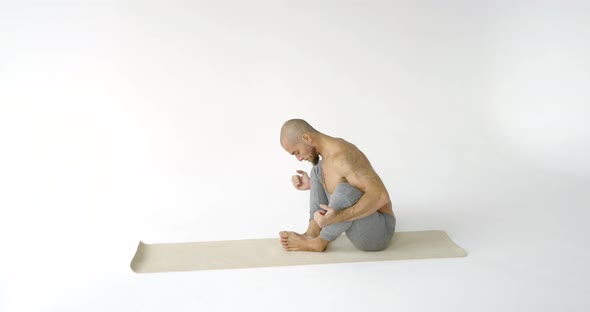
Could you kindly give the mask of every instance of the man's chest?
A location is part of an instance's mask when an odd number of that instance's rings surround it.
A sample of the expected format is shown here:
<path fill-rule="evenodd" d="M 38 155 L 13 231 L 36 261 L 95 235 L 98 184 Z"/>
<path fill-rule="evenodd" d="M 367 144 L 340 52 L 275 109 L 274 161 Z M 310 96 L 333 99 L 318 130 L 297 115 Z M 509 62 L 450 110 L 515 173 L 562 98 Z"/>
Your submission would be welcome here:
<path fill-rule="evenodd" d="M 337 185 L 344 182 L 347 182 L 345 178 L 334 168 L 334 164 L 330 161 L 322 161 L 322 166 L 321 170 L 322 176 L 322 184 L 325 189 L 329 194 L 333 194 L 334 191 Z"/>

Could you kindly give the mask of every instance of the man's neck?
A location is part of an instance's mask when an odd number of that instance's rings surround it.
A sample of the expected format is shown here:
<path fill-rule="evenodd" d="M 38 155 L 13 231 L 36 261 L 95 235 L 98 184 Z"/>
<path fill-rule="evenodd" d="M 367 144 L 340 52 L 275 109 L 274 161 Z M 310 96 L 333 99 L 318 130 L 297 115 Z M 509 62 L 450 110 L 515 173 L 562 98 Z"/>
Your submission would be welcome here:
<path fill-rule="evenodd" d="M 331 142 L 334 139 L 331 137 L 320 133 L 315 139 L 316 144 L 314 146 L 319 155 L 324 159 L 330 156 L 331 154 L 330 150 Z"/>

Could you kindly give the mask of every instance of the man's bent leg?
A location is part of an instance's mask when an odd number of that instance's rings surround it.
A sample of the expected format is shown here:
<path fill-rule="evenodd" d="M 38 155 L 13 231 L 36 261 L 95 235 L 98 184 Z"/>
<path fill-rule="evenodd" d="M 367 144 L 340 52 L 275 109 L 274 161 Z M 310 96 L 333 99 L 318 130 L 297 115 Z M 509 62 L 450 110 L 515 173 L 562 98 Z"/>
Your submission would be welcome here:
<path fill-rule="evenodd" d="M 310 214 L 309 219 L 313 220 L 314 213 L 319 210 L 319 204 L 328 205 L 329 201 L 327 194 L 323 187 L 321 179 L 322 171 L 321 167 L 322 161 L 320 160 L 318 164 L 312 167 L 310 174 Z"/>
<path fill-rule="evenodd" d="M 281 238 L 281 243 L 284 249 L 290 251 L 324 251 L 329 241 L 325 240 L 319 236 L 321 230 L 322 230 L 313 218 L 314 213 L 320 208 L 319 205 L 323 204 L 327 205 L 329 202 L 328 197 L 323 187 L 321 180 L 321 159 L 318 164 L 312 168 L 310 175 L 310 216 L 308 229 L 303 235 L 295 232 L 287 231 L 283 231 L 278 234 Z"/>
<path fill-rule="evenodd" d="M 347 183 L 339 183 L 330 198 L 328 206 L 338 211 L 348 208 L 355 204 L 359 200 L 363 193 L 355 187 Z M 319 236 L 330 242 L 337 238 L 351 227 L 353 221 L 332 224 L 322 229 Z"/>
<path fill-rule="evenodd" d="M 345 232 L 350 241 L 360 250 L 369 251 L 377 251 L 387 248 L 395 230 L 395 216 L 376 212 L 366 217 L 353 221 L 344 222 L 330 225 L 321 230 L 320 236 L 328 241 L 332 241 Z M 363 193 L 355 187 L 347 183 L 340 183 L 336 188 L 330 199 L 329 207 L 339 211 L 347 208 L 353 205 L 359 200 Z"/>
<path fill-rule="evenodd" d="M 308 229 L 305 234 L 309 237 L 317 237 L 322 229 L 317 224 L 313 218 L 315 212 L 319 210 L 319 205 L 321 204 L 328 205 L 329 201 L 326 193 L 323 187 L 321 180 L 321 159 L 318 164 L 312 167 L 310 174 L 310 211 L 309 224 Z"/>
<path fill-rule="evenodd" d="M 379 251 L 387 248 L 394 234 L 396 221 L 395 216 L 382 213 L 376 212 L 362 219 L 355 220 L 346 233 L 346 235 L 353 244 L 359 249 L 365 251 Z"/>

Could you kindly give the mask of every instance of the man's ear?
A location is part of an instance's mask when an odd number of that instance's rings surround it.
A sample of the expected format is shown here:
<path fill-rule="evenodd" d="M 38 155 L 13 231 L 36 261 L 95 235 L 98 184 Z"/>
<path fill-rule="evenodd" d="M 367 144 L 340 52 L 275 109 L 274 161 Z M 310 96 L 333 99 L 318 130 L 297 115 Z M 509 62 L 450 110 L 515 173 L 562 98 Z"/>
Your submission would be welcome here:
<path fill-rule="evenodd" d="M 312 142 L 312 138 L 311 137 L 308 133 L 304 133 L 303 135 L 302 133 L 302 141 L 306 143 L 306 144 L 310 144 Z"/>

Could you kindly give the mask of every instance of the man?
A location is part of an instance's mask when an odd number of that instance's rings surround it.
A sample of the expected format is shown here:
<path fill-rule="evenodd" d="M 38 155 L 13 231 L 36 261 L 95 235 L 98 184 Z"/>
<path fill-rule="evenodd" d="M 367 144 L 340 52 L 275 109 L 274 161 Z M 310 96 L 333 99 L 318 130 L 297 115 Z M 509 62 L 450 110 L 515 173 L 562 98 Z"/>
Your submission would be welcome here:
<path fill-rule="evenodd" d="M 289 251 L 324 251 L 329 243 L 344 233 L 358 249 L 366 251 L 378 251 L 386 248 L 394 234 L 396 222 L 388 192 L 366 157 L 356 146 L 340 138 L 331 137 L 316 130 L 305 121 L 300 119 L 290 119 L 282 126 L 280 138 L 282 147 L 290 154 L 295 156 L 299 161 L 306 160 L 314 164 L 309 177 L 305 171 L 297 170 L 299 174 L 292 177 L 293 184 L 297 190 L 310 190 L 310 219 L 307 231 L 303 235 L 286 230 L 279 233 L 282 246 Z"/>

